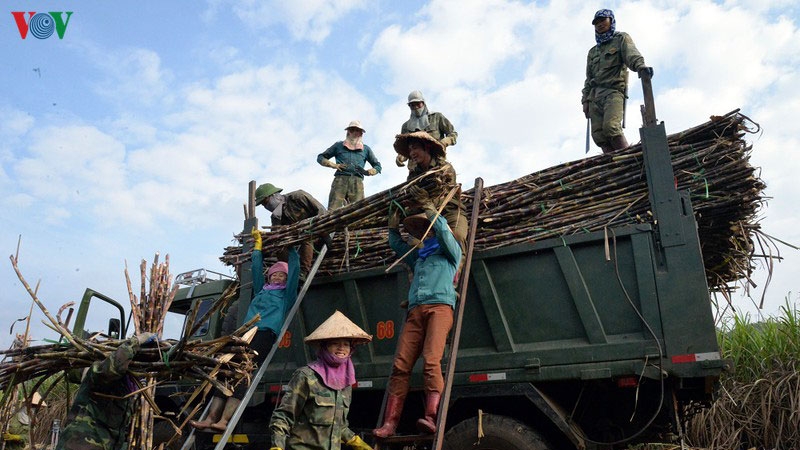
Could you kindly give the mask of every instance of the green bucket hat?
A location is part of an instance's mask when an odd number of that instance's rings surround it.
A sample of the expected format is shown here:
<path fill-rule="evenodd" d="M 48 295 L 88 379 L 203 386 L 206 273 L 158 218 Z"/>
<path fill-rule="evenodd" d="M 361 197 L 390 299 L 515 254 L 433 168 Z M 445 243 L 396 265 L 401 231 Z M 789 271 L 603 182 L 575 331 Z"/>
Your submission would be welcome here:
<path fill-rule="evenodd" d="M 257 187 L 255 191 L 255 201 L 257 205 L 261 204 L 265 199 L 274 194 L 282 191 L 283 189 L 277 187 L 270 183 L 266 183 Z"/>

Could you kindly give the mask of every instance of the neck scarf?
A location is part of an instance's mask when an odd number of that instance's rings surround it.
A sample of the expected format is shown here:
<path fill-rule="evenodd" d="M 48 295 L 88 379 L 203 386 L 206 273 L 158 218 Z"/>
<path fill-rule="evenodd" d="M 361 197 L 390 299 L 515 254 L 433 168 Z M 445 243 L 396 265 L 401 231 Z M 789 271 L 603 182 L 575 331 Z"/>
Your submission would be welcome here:
<path fill-rule="evenodd" d="M 324 384 L 330 388 L 336 390 L 341 390 L 356 383 L 354 367 L 350 356 L 343 358 L 337 357 L 328 351 L 324 344 L 319 349 L 317 353 L 317 359 L 308 366 L 321 377 Z"/>
<path fill-rule="evenodd" d="M 272 217 L 276 220 L 274 221 L 280 222 L 282 219 L 282 209 L 283 203 L 281 203 L 276 206 L 274 210 L 272 210 Z"/>
<path fill-rule="evenodd" d="M 286 287 L 285 283 L 279 284 L 272 284 L 268 282 L 264 284 L 263 289 L 264 290 L 278 290 L 285 289 Z"/>
<path fill-rule="evenodd" d="M 418 252 L 419 258 L 423 260 L 432 254 L 441 247 L 440 246 L 439 243 L 435 236 L 426 239 L 423 242 L 423 247 Z"/>
<path fill-rule="evenodd" d="M 350 132 L 347 132 L 346 138 L 343 142 L 343 145 L 348 149 L 354 151 L 363 150 L 363 136 L 351 136 Z"/>
<path fill-rule="evenodd" d="M 427 130 L 430 124 L 428 114 L 427 104 L 424 104 L 422 109 L 416 110 L 412 110 L 410 116 L 408 124 L 408 128 L 412 131 L 423 131 Z"/>

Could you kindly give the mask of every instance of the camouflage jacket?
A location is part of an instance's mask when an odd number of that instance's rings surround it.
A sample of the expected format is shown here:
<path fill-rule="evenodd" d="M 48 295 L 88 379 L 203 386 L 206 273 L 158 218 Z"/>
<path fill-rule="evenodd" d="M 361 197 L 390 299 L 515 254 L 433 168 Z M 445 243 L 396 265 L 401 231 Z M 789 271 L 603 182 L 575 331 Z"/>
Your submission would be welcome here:
<path fill-rule="evenodd" d="M 615 91 L 626 93 L 627 81 L 627 68 L 637 71 L 645 66 L 644 59 L 636 47 L 632 39 L 627 33 L 617 31 L 612 38 L 605 42 L 594 46 L 587 53 L 586 78 L 582 92 L 582 103 L 603 97 L 609 93 Z"/>
<path fill-rule="evenodd" d="M 285 202 L 283 203 L 281 216 L 280 220 L 276 220 L 274 216 L 272 218 L 272 225 L 289 225 L 300 221 L 326 212 L 326 208 L 321 203 L 308 193 L 302 190 L 298 190 L 285 194 Z"/>
<path fill-rule="evenodd" d="M 66 419 L 56 450 L 122 450 L 127 448 L 127 435 L 133 410 L 135 396 L 123 398 L 132 391 L 128 380 L 127 367 L 140 347 L 135 337 L 118 346 L 117 350 L 103 361 L 95 362 L 87 372 L 82 381 Z"/>
<path fill-rule="evenodd" d="M 442 114 L 438 112 L 428 113 L 429 125 L 426 130 L 419 130 L 420 131 L 425 131 L 447 147 L 456 144 L 458 134 L 455 130 L 451 122 Z M 413 129 L 409 126 L 410 120 L 404 123 L 401 128 L 401 134 L 407 134 L 418 130 Z"/>
<path fill-rule="evenodd" d="M 440 181 L 436 186 L 427 189 L 428 193 L 438 208 L 442 201 L 448 194 L 450 190 L 457 185 L 456 172 L 452 165 L 443 158 L 439 157 L 431 160 L 430 167 L 426 170 L 416 166 L 410 169 L 407 179 L 409 181 L 420 176 L 429 170 L 432 170 L 444 167 L 443 173 L 436 175 Z M 465 205 L 460 201 L 461 191 L 460 187 L 448 203 L 444 210 L 453 210 L 458 209 L 465 210 Z"/>
<path fill-rule="evenodd" d="M 314 370 L 306 366 L 295 371 L 281 400 L 280 404 L 274 411 L 270 420 L 271 446 L 287 450 L 340 450 L 343 443 L 353 438 L 354 434 L 349 428 L 347 418 L 352 396 L 352 388 L 349 386 L 342 390 L 329 389 Z"/>

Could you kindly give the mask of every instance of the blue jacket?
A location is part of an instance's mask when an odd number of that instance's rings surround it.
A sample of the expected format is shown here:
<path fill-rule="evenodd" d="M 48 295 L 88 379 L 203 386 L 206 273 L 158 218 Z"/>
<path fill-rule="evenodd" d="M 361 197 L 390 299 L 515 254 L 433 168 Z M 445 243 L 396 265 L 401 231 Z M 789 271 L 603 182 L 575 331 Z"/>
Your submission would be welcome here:
<path fill-rule="evenodd" d="M 367 161 L 379 174 L 382 169 L 381 165 L 369 146 L 364 143 L 363 150 L 350 150 L 343 146 L 343 141 L 338 141 L 322 153 L 318 155 L 317 162 L 320 163 L 325 159 L 330 159 L 335 157 L 336 164 L 347 164 L 348 168 L 344 170 L 336 170 L 334 176 L 355 176 L 363 179 L 364 175 L 355 168 L 363 169 Z"/>
<path fill-rule="evenodd" d="M 444 217 L 439 216 L 434 223 L 433 229 L 440 246 L 436 251 L 425 259 L 419 258 L 419 249 L 415 250 L 405 257 L 404 262 L 413 268 L 414 275 L 408 296 L 409 310 L 416 306 L 426 304 L 447 304 L 454 308 L 456 296 L 453 280 L 462 255 L 460 246 L 450 230 Z M 400 257 L 413 248 L 403 240 L 397 229 L 389 229 L 389 245 Z"/>
<path fill-rule="evenodd" d="M 263 256 L 261 250 L 254 250 L 252 256 L 252 266 L 253 292 L 257 292 L 249 305 L 245 322 L 253 318 L 256 314 L 260 314 L 260 319 L 256 324 L 259 330 L 270 330 L 279 335 L 289 308 L 296 298 L 299 279 L 299 256 L 296 249 L 292 248 L 289 253 L 288 262 L 288 275 L 285 289 L 269 290 L 262 289 L 265 283 L 263 267 Z"/>

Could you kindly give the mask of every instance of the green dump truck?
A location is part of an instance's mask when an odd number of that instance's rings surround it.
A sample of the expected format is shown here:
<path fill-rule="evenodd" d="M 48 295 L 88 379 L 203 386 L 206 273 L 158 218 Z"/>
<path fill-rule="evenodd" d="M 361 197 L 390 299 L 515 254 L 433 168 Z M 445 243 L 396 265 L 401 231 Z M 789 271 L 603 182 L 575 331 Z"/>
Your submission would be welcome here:
<path fill-rule="evenodd" d="M 720 358 L 695 217 L 688 194 L 676 191 L 664 127 L 653 118 L 640 130 L 653 222 L 477 252 L 473 255 L 447 420 L 444 448 L 453 450 L 486 449 L 522 450 L 614 448 L 641 441 L 665 441 L 679 436 L 683 419 L 712 398 L 719 375 L 730 363 Z M 405 311 L 399 306 L 409 290 L 409 274 L 399 266 L 387 272 L 384 267 L 315 278 L 233 435 L 236 447 L 268 448 L 268 420 L 283 387 L 295 369 L 315 359 L 311 350 L 302 339 L 337 309 L 374 336 L 373 342 L 355 352 L 357 381 L 350 410 L 350 427 L 370 441 L 369 431 L 378 424 L 384 393 Z M 198 307 L 202 314 L 235 279 L 184 276 L 188 286 L 179 290 L 171 309 L 180 315 Z M 413 433 L 414 423 L 423 413 L 421 391 L 411 391 L 397 433 Z M 161 386 L 158 401 L 164 411 L 179 410 L 181 385 Z M 219 335 L 223 319 L 217 314 L 195 336 L 206 340 Z M 195 432 L 194 448 L 213 448 L 215 435 Z M 420 364 L 412 378 L 412 387 L 422 387 Z M 242 287 L 239 302 L 249 302 L 251 290 Z M 426 449 L 430 442 L 402 443 Z M 239 308 L 240 322 L 246 308 Z"/>

